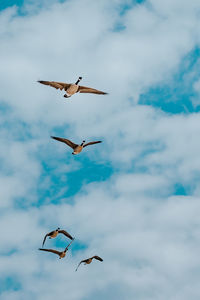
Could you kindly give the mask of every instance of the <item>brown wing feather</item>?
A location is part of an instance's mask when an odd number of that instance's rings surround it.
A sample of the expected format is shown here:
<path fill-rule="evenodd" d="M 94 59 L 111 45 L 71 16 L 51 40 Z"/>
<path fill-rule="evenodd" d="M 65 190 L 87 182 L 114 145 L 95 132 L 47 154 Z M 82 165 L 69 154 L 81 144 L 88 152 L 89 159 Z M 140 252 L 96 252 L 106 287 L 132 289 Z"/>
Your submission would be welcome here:
<path fill-rule="evenodd" d="M 86 144 L 83 145 L 83 147 L 84 147 L 95 144 L 103 142 L 101 141 L 93 141 L 95 142 L 90 142 Z"/>
<path fill-rule="evenodd" d="M 50 81 L 44 81 L 40 80 L 42 81 L 38 81 L 39 83 L 53 87 L 57 89 L 63 90 L 63 88 L 66 92 L 67 88 L 69 88 L 71 84 L 64 83 L 60 82 Z"/>
<path fill-rule="evenodd" d="M 55 254 L 59 255 L 62 253 L 58 251 L 53 249 L 47 249 L 39 248 L 38 250 L 49 252 L 55 253 Z"/>
<path fill-rule="evenodd" d="M 94 255 L 96 256 L 91 257 L 102 262 L 104 260 L 98 256 Z"/>
<path fill-rule="evenodd" d="M 58 230 L 58 232 L 63 234 L 69 238 L 69 239 L 73 240 L 74 239 L 67 231 L 63 230 Z"/>
<path fill-rule="evenodd" d="M 90 93 L 101 94 L 104 95 L 109 93 L 107 93 L 93 88 L 83 86 L 79 86 L 78 92 L 83 93 Z"/>
<path fill-rule="evenodd" d="M 62 142 L 66 144 L 73 149 L 75 149 L 78 145 L 74 143 L 67 139 L 53 136 L 50 137 L 58 141 Z"/>
<path fill-rule="evenodd" d="M 42 247 L 43 247 L 47 237 L 50 235 L 48 234 L 46 234 L 43 240 Z"/>
<path fill-rule="evenodd" d="M 82 260 L 78 265 L 75 271 L 77 271 L 81 263 L 85 262 L 87 260 Z"/>

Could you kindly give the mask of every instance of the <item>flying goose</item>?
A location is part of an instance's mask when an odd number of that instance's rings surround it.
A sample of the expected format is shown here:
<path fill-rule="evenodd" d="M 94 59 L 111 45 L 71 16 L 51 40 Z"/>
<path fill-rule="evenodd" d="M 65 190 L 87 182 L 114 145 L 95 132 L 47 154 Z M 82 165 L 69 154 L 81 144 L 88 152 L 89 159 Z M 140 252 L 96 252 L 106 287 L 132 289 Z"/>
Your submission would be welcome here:
<path fill-rule="evenodd" d="M 71 141 L 67 139 L 53 136 L 50 137 L 52 138 L 59 141 L 64 143 L 66 144 L 74 150 L 72 153 L 74 155 L 79 154 L 82 150 L 84 147 L 95 144 L 103 142 L 101 141 L 96 141 L 90 142 L 86 144 L 84 140 L 83 141 L 80 145 L 76 144 Z"/>
<path fill-rule="evenodd" d="M 46 234 L 43 241 L 42 246 L 43 247 L 47 237 L 51 238 L 49 239 L 57 237 L 58 234 L 61 233 L 65 235 L 67 237 L 72 240 L 74 240 L 74 239 L 68 232 L 64 230 L 60 230 L 59 226 L 57 229 Z"/>
<path fill-rule="evenodd" d="M 47 249 L 39 248 L 38 250 L 49 252 L 59 255 L 59 259 L 64 258 L 66 255 L 67 250 L 68 252 L 68 247 L 70 246 L 73 241 L 74 240 L 72 240 L 65 249 L 64 251 L 59 251 L 52 249 Z"/>
<path fill-rule="evenodd" d="M 57 89 L 63 90 L 64 89 L 66 93 L 64 96 L 65 98 L 69 98 L 70 97 L 76 93 L 80 92 L 81 93 L 88 93 L 101 94 L 103 95 L 108 94 L 102 91 L 92 88 L 78 85 L 79 83 L 82 79 L 82 77 L 79 77 L 75 84 L 71 83 L 66 83 L 51 81 L 47 81 L 39 80 L 38 82 L 45 85 L 48 85 Z"/>
<path fill-rule="evenodd" d="M 77 267 L 75 271 L 77 271 L 79 266 L 80 266 L 81 263 L 84 263 L 86 266 L 86 264 L 90 264 L 94 258 L 95 259 L 98 260 L 102 262 L 104 260 L 98 256 L 97 257 L 96 255 L 92 257 L 81 261 Z"/>

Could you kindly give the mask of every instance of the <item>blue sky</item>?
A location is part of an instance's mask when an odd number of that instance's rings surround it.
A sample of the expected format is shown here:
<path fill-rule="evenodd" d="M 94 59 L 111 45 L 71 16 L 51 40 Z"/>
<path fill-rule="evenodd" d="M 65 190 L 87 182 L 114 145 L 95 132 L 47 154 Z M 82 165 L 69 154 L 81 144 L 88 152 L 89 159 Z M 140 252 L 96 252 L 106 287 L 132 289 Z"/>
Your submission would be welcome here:
<path fill-rule="evenodd" d="M 197 80 L 199 75 L 197 70 L 199 63 L 200 52 L 199 48 L 195 48 L 185 56 L 180 65 L 178 69 L 167 84 L 163 84 L 153 87 L 145 93 L 141 95 L 140 100 L 140 104 L 148 104 L 159 107 L 166 112 L 171 113 L 190 113 L 199 111 L 199 106 L 194 106 L 191 100 L 193 98 L 196 96 L 196 91 L 192 87 L 193 83 Z M 159 94 L 161 98 L 162 96 L 162 101 L 158 102 L 157 100 Z"/>
<path fill-rule="evenodd" d="M 200 132 L 199 98 L 200 92 L 199 64 L 200 53 L 199 20 L 200 4 L 195 0 L 190 1 L 168 0 L 161 4 L 159 0 L 135 1 L 107 0 L 43 1 L 33 2 L 29 1 L 8 1 L 0 3 L 0 35 L 1 93 L 0 100 L 1 118 L 0 125 L 2 146 L 0 151 L 1 179 L 0 225 L 3 231 L 0 259 L 3 276 L 0 281 L 0 294 L 3 299 L 55 299 L 67 294 L 70 299 L 80 300 L 87 299 L 122 299 L 154 300 L 177 299 L 199 299 L 199 237 L 200 229 L 199 212 L 200 145 L 198 137 Z M 41 253 L 37 250 L 41 245 L 44 235 L 58 226 L 67 230 L 76 238 L 66 258 L 60 261 L 53 254 Z M 62 92 L 36 83 L 38 79 L 68 82 L 75 82 L 79 76 L 83 76 L 82 84 L 110 92 L 107 96 L 77 94 L 66 100 Z M 51 139 L 51 135 L 66 137 L 78 143 L 84 140 L 103 140 L 102 144 L 89 147 L 78 156 L 71 155 L 71 149 Z M 81 266 L 78 273 L 74 271 L 79 261 L 93 255 L 99 255 L 105 260 L 102 264 L 96 261 L 89 266 Z M 68 241 L 60 235 L 56 240 L 47 240 L 46 247 L 63 249 Z"/>
<path fill-rule="evenodd" d="M 24 2 L 23 0 L 17 0 L 19 1 L 11 0 L 7 0 L 5 1 L 1 1 L 0 5 L 0 9 L 3 10 L 8 7 L 10 7 L 14 5 L 18 6 L 22 6 Z"/>

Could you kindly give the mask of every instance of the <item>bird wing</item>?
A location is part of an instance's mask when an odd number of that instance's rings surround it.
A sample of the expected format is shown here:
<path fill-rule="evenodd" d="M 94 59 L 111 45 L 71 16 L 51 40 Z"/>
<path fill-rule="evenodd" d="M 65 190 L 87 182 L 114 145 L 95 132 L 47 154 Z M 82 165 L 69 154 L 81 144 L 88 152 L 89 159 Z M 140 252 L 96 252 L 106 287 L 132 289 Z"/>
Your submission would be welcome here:
<path fill-rule="evenodd" d="M 86 144 L 83 145 L 83 147 L 84 147 L 95 144 L 103 142 L 101 141 L 93 141 L 95 142 L 90 142 Z"/>
<path fill-rule="evenodd" d="M 49 252 L 56 253 L 54 254 L 60 255 L 61 253 L 62 252 L 52 249 L 47 249 L 39 248 L 39 250 Z"/>
<path fill-rule="evenodd" d="M 83 86 L 79 86 L 78 91 L 78 92 L 83 93 L 89 93 L 100 94 L 104 95 L 108 93 L 92 88 Z"/>
<path fill-rule="evenodd" d="M 91 257 L 102 262 L 103 260 L 103 259 L 96 255 L 95 256 Z"/>
<path fill-rule="evenodd" d="M 63 230 L 59 230 L 58 232 L 63 234 L 67 237 L 72 240 L 74 239 L 67 231 Z"/>
<path fill-rule="evenodd" d="M 77 144 L 76 144 L 67 139 L 53 136 L 50 137 L 61 142 L 65 143 L 66 144 L 73 149 L 74 149 L 79 145 Z"/>
<path fill-rule="evenodd" d="M 82 260 L 78 265 L 75 271 L 77 271 L 81 263 L 85 262 L 85 260 Z"/>
<path fill-rule="evenodd" d="M 40 80 L 42 81 L 38 81 L 39 83 L 53 87 L 57 89 L 63 90 L 64 89 L 65 91 L 69 88 L 71 84 L 64 83 L 60 82 L 50 81 L 44 81 Z"/>
<path fill-rule="evenodd" d="M 50 235 L 48 234 L 50 233 L 46 234 L 43 241 L 42 246 L 43 247 L 47 237 Z"/>

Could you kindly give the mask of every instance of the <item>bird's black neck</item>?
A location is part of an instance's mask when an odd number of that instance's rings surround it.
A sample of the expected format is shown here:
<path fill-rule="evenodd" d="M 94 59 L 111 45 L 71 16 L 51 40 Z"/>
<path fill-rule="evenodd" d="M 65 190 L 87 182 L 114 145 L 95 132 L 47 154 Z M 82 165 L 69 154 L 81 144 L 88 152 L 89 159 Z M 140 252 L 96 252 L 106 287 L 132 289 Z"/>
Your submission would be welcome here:
<path fill-rule="evenodd" d="M 79 77 L 75 84 L 78 85 L 79 82 L 81 81 L 82 77 Z"/>

